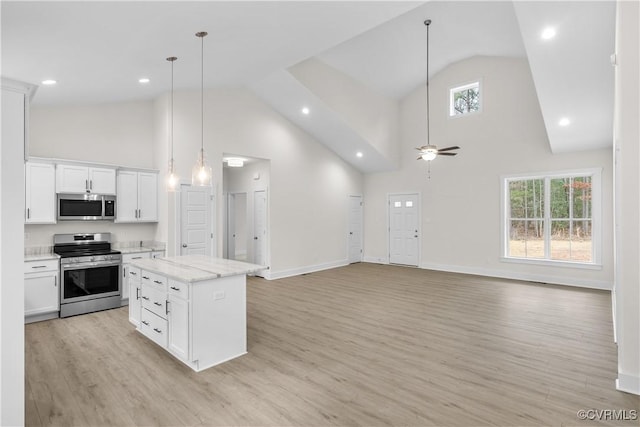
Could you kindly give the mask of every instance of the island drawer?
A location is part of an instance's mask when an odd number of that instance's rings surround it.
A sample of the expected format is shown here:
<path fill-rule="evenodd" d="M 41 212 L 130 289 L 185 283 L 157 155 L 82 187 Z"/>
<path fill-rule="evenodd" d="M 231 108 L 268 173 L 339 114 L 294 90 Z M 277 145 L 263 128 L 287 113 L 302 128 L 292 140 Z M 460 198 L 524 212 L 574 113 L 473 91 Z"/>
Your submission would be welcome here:
<path fill-rule="evenodd" d="M 141 314 L 140 331 L 146 336 L 164 348 L 167 348 L 167 328 L 167 320 L 160 317 L 146 309 L 142 309 Z"/>
<path fill-rule="evenodd" d="M 187 300 L 189 299 L 189 287 L 186 283 L 180 282 L 169 278 L 168 283 L 168 294 L 177 296 L 180 298 Z"/>
<path fill-rule="evenodd" d="M 143 282 L 141 286 L 141 291 L 142 307 L 147 309 L 161 317 L 166 318 L 167 314 L 166 309 L 166 293 L 158 289 L 154 286 Z"/>
<path fill-rule="evenodd" d="M 157 289 L 165 291 L 167 283 L 167 278 L 164 276 L 150 272 L 145 270 L 141 270 L 141 282 L 144 284 L 149 284 L 156 287 Z"/>

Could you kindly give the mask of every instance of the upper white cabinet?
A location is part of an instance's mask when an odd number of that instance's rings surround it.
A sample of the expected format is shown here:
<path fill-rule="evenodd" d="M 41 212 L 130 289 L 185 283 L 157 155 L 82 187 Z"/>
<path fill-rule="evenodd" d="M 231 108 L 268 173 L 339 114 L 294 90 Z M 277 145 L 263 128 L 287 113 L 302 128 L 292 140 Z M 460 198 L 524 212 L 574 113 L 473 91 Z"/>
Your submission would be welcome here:
<path fill-rule="evenodd" d="M 158 174 L 153 172 L 143 172 L 120 170 L 117 177 L 117 209 L 116 222 L 157 222 L 158 218 L 157 196 L 158 188 Z"/>
<path fill-rule="evenodd" d="M 116 170 L 109 168 L 102 168 L 73 165 L 59 164 L 56 168 L 56 193 L 92 193 L 108 195 L 112 195 L 116 194 Z"/>
<path fill-rule="evenodd" d="M 47 163 L 27 162 L 25 165 L 25 223 L 34 224 L 40 224 L 55 223 L 56 219 L 55 206 L 56 208 L 55 172 L 55 168 L 53 164 Z"/>

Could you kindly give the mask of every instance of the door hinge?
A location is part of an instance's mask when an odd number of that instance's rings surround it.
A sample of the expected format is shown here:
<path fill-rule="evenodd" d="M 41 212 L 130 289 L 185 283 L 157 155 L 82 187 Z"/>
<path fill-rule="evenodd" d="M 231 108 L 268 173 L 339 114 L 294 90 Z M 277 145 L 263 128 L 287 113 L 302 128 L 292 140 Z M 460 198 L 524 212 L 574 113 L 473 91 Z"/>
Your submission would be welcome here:
<path fill-rule="evenodd" d="M 214 237 L 212 232 L 211 234 L 210 232 L 210 238 L 213 238 Z"/>

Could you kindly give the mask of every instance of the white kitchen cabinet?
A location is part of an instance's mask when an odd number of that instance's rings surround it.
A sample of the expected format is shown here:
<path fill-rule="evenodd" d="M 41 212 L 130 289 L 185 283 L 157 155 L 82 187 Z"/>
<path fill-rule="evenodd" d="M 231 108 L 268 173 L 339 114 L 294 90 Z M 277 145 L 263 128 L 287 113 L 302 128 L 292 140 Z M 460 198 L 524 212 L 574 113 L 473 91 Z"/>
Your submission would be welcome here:
<path fill-rule="evenodd" d="M 112 195 L 116 194 L 116 173 L 115 169 L 107 168 L 89 167 L 81 165 L 75 165 L 59 164 L 56 168 L 56 193 L 91 193 L 108 195 Z"/>
<path fill-rule="evenodd" d="M 131 294 L 129 284 L 128 286 L 129 270 L 132 267 L 128 264 L 133 260 L 139 259 L 150 258 L 152 253 L 149 251 L 144 251 L 142 252 L 123 254 L 122 257 L 122 301 L 121 305 L 125 305 L 128 304 L 128 301 Z"/>
<path fill-rule="evenodd" d="M 141 304 L 140 294 L 141 284 L 140 278 L 141 276 L 141 272 L 140 268 L 129 266 L 127 270 L 127 279 L 130 297 L 129 306 L 129 321 L 139 328 L 140 326 Z"/>
<path fill-rule="evenodd" d="M 143 172 L 120 170 L 117 177 L 117 211 L 116 222 L 157 222 L 158 218 L 157 196 L 158 174 L 154 172 Z"/>
<path fill-rule="evenodd" d="M 170 352 L 183 361 L 188 361 L 190 356 L 189 351 L 189 304 L 187 300 L 179 297 L 177 293 L 175 294 L 169 293 L 168 298 L 168 344 L 168 348 Z M 182 284 L 185 289 L 189 287 L 185 284 Z M 175 286 L 175 284 L 170 284 L 170 286 Z"/>
<path fill-rule="evenodd" d="M 25 299 L 24 303 L 26 323 L 58 317 L 59 309 L 59 285 L 58 262 L 57 258 L 52 260 L 36 261 L 24 261 L 24 293 Z"/>
<path fill-rule="evenodd" d="M 25 167 L 25 223 L 34 224 L 49 224 L 56 223 L 56 209 L 55 166 L 49 163 L 26 162 Z"/>

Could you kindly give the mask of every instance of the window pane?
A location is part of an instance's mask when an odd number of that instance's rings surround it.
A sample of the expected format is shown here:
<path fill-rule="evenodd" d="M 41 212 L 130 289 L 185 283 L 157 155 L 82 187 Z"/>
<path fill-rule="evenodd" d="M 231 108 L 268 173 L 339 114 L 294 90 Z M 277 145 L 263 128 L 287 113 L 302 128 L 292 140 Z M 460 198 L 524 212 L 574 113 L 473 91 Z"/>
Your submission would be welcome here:
<path fill-rule="evenodd" d="M 508 252 L 508 256 L 514 257 L 531 258 L 544 258 L 544 229 L 542 220 L 529 221 L 517 220 L 511 221 L 509 245 Z"/>
<path fill-rule="evenodd" d="M 571 187 L 569 178 L 550 179 L 550 189 L 551 193 L 550 197 L 551 205 L 551 218 L 570 218 L 570 189 Z"/>
<path fill-rule="evenodd" d="M 573 190 L 573 218 L 591 218 L 591 177 L 578 177 L 573 180 L 572 186 Z"/>
<path fill-rule="evenodd" d="M 510 181 L 509 185 L 510 203 L 510 218 L 543 218 L 544 214 L 544 180 L 540 179 L 530 180 Z"/>
<path fill-rule="evenodd" d="M 593 258 L 592 233 L 591 234 L 592 224 L 591 220 L 580 220 L 578 221 L 552 221 L 552 231 L 550 245 L 550 251 L 551 259 L 584 262 L 592 262 Z"/>
<path fill-rule="evenodd" d="M 479 82 L 475 82 L 475 83 L 451 89 L 451 110 L 450 115 L 454 116 L 466 114 L 479 111 L 480 107 L 480 103 Z"/>

